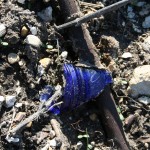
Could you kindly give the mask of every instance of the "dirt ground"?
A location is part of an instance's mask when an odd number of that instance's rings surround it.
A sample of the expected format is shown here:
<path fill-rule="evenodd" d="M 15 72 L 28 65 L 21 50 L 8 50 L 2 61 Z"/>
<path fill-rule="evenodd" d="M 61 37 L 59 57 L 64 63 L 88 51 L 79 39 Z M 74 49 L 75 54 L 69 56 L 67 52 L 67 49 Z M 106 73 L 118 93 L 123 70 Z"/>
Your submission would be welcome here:
<path fill-rule="evenodd" d="M 24 4 L 20 4 L 17 0 L 0 0 L 0 24 L 4 24 L 6 26 L 7 30 L 6 34 L 1 37 L 0 48 L 0 96 L 13 95 L 17 95 L 17 100 L 14 105 L 14 106 L 7 108 L 6 105 L 0 106 L 0 150 L 39 150 L 43 148 L 49 139 L 53 139 L 55 136 L 51 137 L 50 134 L 52 127 L 50 123 L 51 116 L 50 112 L 45 114 L 33 122 L 18 135 L 20 141 L 15 143 L 9 143 L 6 139 L 7 132 L 14 126 L 22 120 L 14 122 L 17 113 L 24 112 L 25 114 L 23 119 L 37 111 L 40 103 L 39 98 L 39 91 L 41 91 L 45 85 L 49 85 L 54 86 L 58 85 L 63 85 L 62 80 L 62 74 L 61 65 L 65 62 L 73 63 L 78 61 L 74 53 L 70 52 L 72 48 L 71 41 L 67 40 L 66 30 L 58 32 L 53 27 L 54 24 L 62 24 L 61 14 L 57 0 L 42 0 L 26 0 Z M 120 117 L 122 121 L 126 137 L 132 150 L 146 150 L 150 149 L 150 105 L 146 105 L 142 103 L 138 102 L 136 98 L 132 98 L 128 95 L 127 90 L 133 71 L 137 66 L 150 65 L 150 50 L 143 49 L 141 45 L 146 38 L 150 36 L 149 28 L 143 28 L 142 23 L 144 20 L 145 16 L 140 16 L 139 13 L 142 8 L 130 4 L 115 11 L 88 22 L 88 28 L 99 53 L 100 58 L 104 65 L 111 71 L 114 82 L 112 86 L 113 95 L 115 99 Z M 106 139 L 101 122 L 98 116 L 98 110 L 95 105 L 95 101 L 92 101 L 83 105 L 76 109 L 57 116 L 56 117 L 61 126 L 61 130 L 67 138 L 71 146 L 70 149 L 77 149 L 86 150 L 89 143 L 91 149 L 96 150 L 117 149 L 112 140 L 106 142 Z M 118 0 L 104 0 L 100 2 L 99 0 L 85 0 L 85 2 L 97 4 L 97 7 L 92 5 L 81 5 L 81 9 L 84 14 L 96 11 L 97 9 L 101 8 L 101 2 L 105 6 L 110 5 Z M 37 47 L 35 51 L 35 49 L 27 45 L 26 39 L 27 35 L 31 34 L 31 27 L 36 27 L 37 35 L 43 44 L 41 48 Z M 53 8 L 51 21 L 45 22 L 36 14 L 49 6 Z M 38 70 L 39 61 L 44 58 L 50 58 L 50 62 L 44 73 L 40 77 Z M 11 63 L 8 59 L 8 54 L 13 53 L 18 54 L 19 58 L 15 63 Z M 134 10 L 136 17 L 131 20 L 128 16 L 127 10 L 130 5 Z M 58 60 L 58 59 L 63 51 L 67 51 L 68 55 L 67 58 Z M 129 124 L 125 124 L 129 121 L 130 117 L 136 113 L 137 115 L 134 121 Z M 128 52 L 133 55 L 125 59 L 122 56 L 124 52 Z M 60 149 L 59 141 L 57 145 L 48 149 Z M 26 27 L 27 33 L 23 35 L 22 27 Z M 78 135 L 85 135 L 88 134 L 90 138 L 81 137 Z M 149 0 L 144 0 L 141 2 L 146 2 L 146 5 L 150 4 Z M 136 22 L 133 21 L 135 18 Z"/>

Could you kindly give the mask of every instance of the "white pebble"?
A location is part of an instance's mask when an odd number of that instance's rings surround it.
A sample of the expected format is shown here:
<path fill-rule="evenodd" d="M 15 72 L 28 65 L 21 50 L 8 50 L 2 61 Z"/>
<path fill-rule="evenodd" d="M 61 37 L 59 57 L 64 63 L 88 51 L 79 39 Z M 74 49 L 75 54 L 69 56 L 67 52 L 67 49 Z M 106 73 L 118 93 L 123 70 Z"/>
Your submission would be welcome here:
<path fill-rule="evenodd" d="M 65 59 L 67 58 L 68 54 L 68 52 L 67 51 L 63 51 L 61 54 L 61 57 Z"/>
<path fill-rule="evenodd" d="M 8 56 L 8 62 L 11 64 L 13 64 L 19 61 L 19 59 L 20 59 L 18 55 L 14 53 L 9 53 Z"/>
<path fill-rule="evenodd" d="M 6 26 L 4 24 L 0 24 L 0 37 L 4 36 L 6 33 Z"/>
<path fill-rule="evenodd" d="M 36 36 L 34 35 L 28 35 L 26 38 L 26 43 L 33 46 L 38 47 L 40 47 L 42 44 L 41 40 Z"/>
<path fill-rule="evenodd" d="M 37 28 L 35 27 L 31 27 L 30 30 L 33 35 L 37 35 Z"/>
<path fill-rule="evenodd" d="M 143 97 L 139 97 L 138 100 L 140 102 L 146 105 L 150 104 L 150 98 L 145 96 L 141 96 Z"/>
<path fill-rule="evenodd" d="M 8 95 L 6 96 L 5 105 L 8 109 L 9 108 L 13 106 L 14 106 L 14 104 L 16 101 L 16 96 Z"/>
<path fill-rule="evenodd" d="M 82 148 L 83 144 L 80 140 L 77 144 L 77 150 L 80 150 Z"/>
<path fill-rule="evenodd" d="M 23 104 L 21 103 L 17 103 L 16 102 L 15 107 L 18 108 L 22 107 Z"/>
<path fill-rule="evenodd" d="M 52 20 L 52 7 L 50 6 L 40 12 L 38 12 L 38 16 L 43 20 L 47 22 Z"/>
<path fill-rule="evenodd" d="M 17 3 L 24 4 L 25 4 L 25 0 L 16 0 L 19 2 Z"/>
<path fill-rule="evenodd" d="M 125 59 L 127 58 L 131 58 L 132 56 L 133 55 L 129 52 L 126 52 L 122 54 L 124 55 L 120 56 Z"/>
<path fill-rule="evenodd" d="M 49 146 L 56 147 L 57 145 L 57 143 L 55 139 L 49 141 Z"/>
<path fill-rule="evenodd" d="M 4 96 L 0 96 L 0 103 L 4 102 L 5 100 Z"/>
<path fill-rule="evenodd" d="M 10 143 L 18 143 L 19 142 L 19 138 L 10 137 L 7 135 L 5 139 Z"/>

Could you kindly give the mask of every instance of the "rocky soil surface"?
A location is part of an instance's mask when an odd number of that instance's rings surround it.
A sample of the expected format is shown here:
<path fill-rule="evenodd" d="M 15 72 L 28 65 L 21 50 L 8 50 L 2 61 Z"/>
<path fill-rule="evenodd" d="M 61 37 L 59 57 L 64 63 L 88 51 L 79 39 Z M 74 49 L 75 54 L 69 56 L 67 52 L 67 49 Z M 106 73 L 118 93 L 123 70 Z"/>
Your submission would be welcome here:
<path fill-rule="evenodd" d="M 34 121 L 28 123 L 22 132 L 13 138 L 9 138 L 8 134 L 13 128 L 23 120 L 38 110 L 42 102 L 39 99 L 45 85 L 50 85 L 55 92 L 57 85 L 64 87 L 62 66 L 65 62 L 70 63 L 74 63 L 78 62 L 78 58 L 72 51 L 72 43 L 67 38 L 65 30 L 61 31 L 55 31 L 54 24 L 61 25 L 62 21 L 60 8 L 57 0 L 1 0 L 0 3 L 0 136 L 0 149 L 3 150 L 51 150 L 60 149 L 61 143 L 57 138 L 58 134 L 55 127 L 59 127 L 64 137 L 69 144 L 71 149 L 78 150 L 82 150 L 91 149 L 95 150 L 118 149 L 112 140 L 106 142 L 106 137 L 99 117 L 98 110 L 93 101 L 87 103 L 72 111 L 66 112 L 55 116 L 48 112 Z M 123 124 L 126 137 L 132 150 L 146 150 L 150 149 L 150 29 L 150 0 L 139 0 L 120 9 L 89 21 L 87 25 L 94 42 L 97 48 L 101 61 L 106 68 L 111 71 L 114 82 L 112 86 L 113 95 L 117 105 L 117 109 Z M 85 15 L 106 6 L 117 2 L 117 0 L 83 0 L 79 2 L 81 10 Z"/>

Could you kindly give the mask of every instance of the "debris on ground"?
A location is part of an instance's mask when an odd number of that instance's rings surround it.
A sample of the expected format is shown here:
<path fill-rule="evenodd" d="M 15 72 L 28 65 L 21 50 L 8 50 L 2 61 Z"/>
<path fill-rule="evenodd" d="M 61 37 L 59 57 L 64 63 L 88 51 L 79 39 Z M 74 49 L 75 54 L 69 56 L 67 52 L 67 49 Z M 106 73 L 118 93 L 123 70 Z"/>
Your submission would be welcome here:
<path fill-rule="evenodd" d="M 118 113 L 122 122 L 125 134 L 131 150 L 137 150 L 141 149 L 146 150 L 150 149 L 150 135 L 149 131 L 150 127 L 150 56 L 150 4 L 149 0 L 135 1 L 119 9 L 100 16 L 87 21 L 86 27 L 90 32 L 94 44 L 94 48 L 103 65 L 108 69 L 100 70 L 92 66 L 88 67 L 87 63 L 80 62 L 80 53 L 83 49 L 78 49 L 79 44 L 69 38 L 67 29 L 57 30 L 57 25 L 63 24 L 62 14 L 59 4 L 57 0 L 13 0 L 9 1 L 1 0 L 0 3 L 0 113 L 0 149 L 5 150 L 15 149 L 22 150 L 29 149 L 36 150 L 40 149 L 45 150 L 51 150 L 64 149 L 67 147 L 72 150 L 84 150 L 88 148 L 93 150 L 118 149 L 113 140 L 106 141 L 106 137 L 95 98 L 102 92 L 107 84 L 112 84 L 112 91 L 117 107 Z M 107 0 L 101 1 L 97 0 L 86 0 L 82 1 L 78 1 L 81 9 L 82 16 L 91 14 L 96 11 L 119 1 L 116 0 L 111 1 Z M 72 21 L 81 15 L 75 14 L 70 18 L 64 21 Z M 67 101 L 62 101 L 63 97 Z M 71 112 L 69 108 L 73 109 Z M 65 91 L 62 95 L 63 90 Z"/>

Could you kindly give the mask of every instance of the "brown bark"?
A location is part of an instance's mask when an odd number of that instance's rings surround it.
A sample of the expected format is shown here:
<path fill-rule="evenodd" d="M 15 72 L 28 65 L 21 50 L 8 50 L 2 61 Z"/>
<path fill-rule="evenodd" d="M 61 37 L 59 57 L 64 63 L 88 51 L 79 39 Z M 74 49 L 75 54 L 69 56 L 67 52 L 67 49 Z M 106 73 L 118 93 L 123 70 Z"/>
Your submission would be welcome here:
<path fill-rule="evenodd" d="M 97 102 L 99 107 L 100 114 L 104 127 L 107 137 L 115 140 L 118 144 L 119 148 L 123 150 L 127 150 L 129 149 L 124 134 L 121 121 L 117 112 L 114 100 L 113 99 L 109 86 L 107 86 L 101 95 L 97 98 Z M 71 27 L 67 29 L 67 32 L 69 36 L 73 43 L 73 47 L 75 52 L 78 52 L 79 58 L 83 63 L 89 64 L 93 66 L 95 65 L 96 67 L 100 68 L 102 67 L 100 62 L 99 57 L 95 50 L 96 50 L 96 48 L 89 33 L 89 32 L 86 27 L 86 24 L 82 24 L 81 26 L 77 27 Z M 77 16 L 77 13 L 80 17 L 81 13 L 78 4 L 76 0 L 59 0 L 61 11 L 63 14 L 65 22 L 69 18 L 76 14 Z"/>
<path fill-rule="evenodd" d="M 102 68 L 102 66 L 100 62 L 100 59 L 96 51 L 96 49 L 95 45 L 94 45 L 91 37 L 88 30 L 87 29 L 85 24 L 80 25 L 82 26 L 76 27 L 70 27 L 67 31 L 70 38 L 72 40 L 73 46 L 74 51 L 79 54 L 79 59 L 80 63 L 87 64 L 85 65 L 95 66 L 99 68 Z M 68 18 L 72 18 L 74 16 L 80 16 L 82 15 L 79 8 L 76 0 L 59 0 L 60 6 L 62 10 L 61 10 L 63 14 L 64 18 L 64 21 L 68 20 Z"/>

